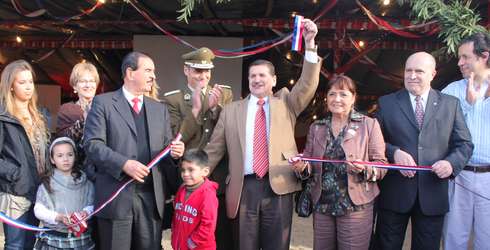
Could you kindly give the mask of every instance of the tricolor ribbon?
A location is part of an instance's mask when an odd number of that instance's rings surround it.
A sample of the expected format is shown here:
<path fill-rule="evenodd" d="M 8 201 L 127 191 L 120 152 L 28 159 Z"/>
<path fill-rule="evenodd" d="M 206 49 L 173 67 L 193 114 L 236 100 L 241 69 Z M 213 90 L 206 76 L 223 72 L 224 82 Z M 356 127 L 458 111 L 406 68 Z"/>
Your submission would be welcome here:
<path fill-rule="evenodd" d="M 0 221 L 9 225 L 22 229 L 30 231 L 35 231 L 42 232 L 54 230 L 49 228 L 43 228 L 27 224 L 17 220 L 11 218 L 4 214 L 5 213 L 0 212 Z M 122 191 L 125 188 L 135 180 L 133 179 L 129 179 L 118 189 L 109 197 L 109 199 L 102 204 L 90 214 L 86 217 L 82 219 L 82 218 L 76 223 L 68 226 L 72 227 L 78 224 L 80 224 L 89 219 L 96 214 L 105 207 L 117 197 Z M 152 169 L 156 165 L 165 157 L 170 153 L 171 149 L 171 144 L 170 144 L 160 152 L 151 162 L 147 164 L 148 169 Z M 177 141 L 181 140 L 182 136 L 180 132 L 173 141 Z"/>
<path fill-rule="evenodd" d="M 293 34 L 292 41 L 292 50 L 295 51 L 301 51 L 302 45 L 302 38 L 303 28 L 304 28 L 302 23 L 303 19 L 303 16 L 299 15 L 296 15 L 295 17 Z"/>
<path fill-rule="evenodd" d="M 355 161 L 339 160 L 328 159 L 324 158 L 312 157 L 305 157 L 301 154 L 297 155 L 299 156 L 289 158 L 288 161 L 291 165 L 292 164 L 300 160 L 306 161 L 312 163 L 310 162 L 315 162 L 338 163 L 345 163 L 360 164 L 380 168 L 391 170 L 404 170 L 425 171 L 429 171 L 433 170 L 431 166 L 412 166 L 397 164 L 390 164 L 378 162 Z"/>
<path fill-rule="evenodd" d="M 340 160 L 335 160 L 323 158 L 309 157 L 305 157 L 301 154 L 297 155 L 299 156 L 289 158 L 288 161 L 291 165 L 292 164 L 300 160 L 306 161 L 311 163 L 312 162 L 317 162 L 340 163 L 351 163 L 367 165 L 369 166 L 391 170 L 403 170 L 424 171 L 432 171 L 432 166 L 412 166 L 397 164 L 390 164 L 375 162 L 354 161 Z M 484 199 L 490 202 L 490 197 L 481 194 L 465 186 L 454 179 L 449 181 L 454 181 L 455 185 L 457 185 L 471 193 Z"/>
<path fill-rule="evenodd" d="M 116 198 L 122 191 L 127 186 L 135 180 L 131 178 L 127 181 L 109 197 L 109 199 L 102 204 L 84 219 L 87 220 L 96 214 L 100 211 Z M 171 144 L 169 144 L 166 148 L 159 153 L 151 162 L 147 164 L 147 168 L 150 170 L 157 164 L 165 157 L 170 153 L 171 149 Z M 181 140 L 182 136 L 180 133 L 179 133 L 173 141 L 177 141 Z"/>
<path fill-rule="evenodd" d="M 24 230 L 33 231 L 43 232 L 47 231 L 51 231 L 52 229 L 47 228 L 43 228 L 27 224 L 9 217 L 3 213 L 1 211 L 0 213 L 0 221 L 14 227 L 19 228 Z"/>

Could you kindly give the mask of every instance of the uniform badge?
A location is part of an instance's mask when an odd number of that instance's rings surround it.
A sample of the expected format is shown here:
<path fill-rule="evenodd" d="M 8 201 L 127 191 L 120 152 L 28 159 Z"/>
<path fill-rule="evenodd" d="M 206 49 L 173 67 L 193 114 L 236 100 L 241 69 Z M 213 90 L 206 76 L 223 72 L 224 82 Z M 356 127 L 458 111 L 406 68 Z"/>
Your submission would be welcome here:
<path fill-rule="evenodd" d="M 191 99 L 191 95 L 188 93 L 187 92 L 184 96 L 184 100 L 185 100 L 187 101 Z"/>

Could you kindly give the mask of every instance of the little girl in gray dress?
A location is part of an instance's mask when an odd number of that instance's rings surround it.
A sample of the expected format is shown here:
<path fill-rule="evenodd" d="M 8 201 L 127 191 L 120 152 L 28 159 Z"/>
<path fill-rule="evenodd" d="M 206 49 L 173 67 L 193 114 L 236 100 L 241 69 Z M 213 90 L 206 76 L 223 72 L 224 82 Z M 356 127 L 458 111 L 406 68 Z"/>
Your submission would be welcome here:
<path fill-rule="evenodd" d="M 82 171 L 76 161 L 76 148 L 74 143 L 69 137 L 60 137 L 53 141 L 49 149 L 50 153 L 50 161 L 55 167 L 47 171 L 37 192 L 36 201 L 34 209 L 35 216 L 42 222 L 44 226 L 53 229 L 52 231 L 42 232 L 37 235 L 37 241 L 34 248 L 36 250 L 56 250 L 60 249 L 81 250 L 94 249 L 94 243 L 91 238 L 89 230 L 77 237 L 68 230 L 68 225 L 73 223 L 70 219 L 70 215 L 75 212 L 85 217 L 93 211 L 94 189 L 93 185 Z"/>

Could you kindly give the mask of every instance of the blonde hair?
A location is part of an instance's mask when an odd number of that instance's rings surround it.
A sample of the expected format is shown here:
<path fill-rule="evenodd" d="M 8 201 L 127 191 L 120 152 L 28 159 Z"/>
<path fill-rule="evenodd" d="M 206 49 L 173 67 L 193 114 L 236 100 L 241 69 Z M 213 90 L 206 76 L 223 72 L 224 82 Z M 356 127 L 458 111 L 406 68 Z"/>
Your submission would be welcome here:
<path fill-rule="evenodd" d="M 26 132 L 31 145 L 36 146 L 35 152 L 38 170 L 39 174 L 45 170 L 46 156 L 46 149 L 48 141 L 48 133 L 43 115 L 39 111 L 37 105 L 37 94 L 34 87 L 34 91 L 32 97 L 28 103 L 28 111 L 31 117 L 32 124 L 29 124 L 25 118 L 21 114 L 16 107 L 14 94 L 12 90 L 15 79 L 18 74 L 23 71 L 29 71 L 32 75 L 34 79 L 35 75 L 31 65 L 26 60 L 17 60 L 8 64 L 1 73 L 0 80 L 0 104 L 8 114 L 16 118 L 20 123 Z"/>
<path fill-rule="evenodd" d="M 82 62 L 77 64 L 73 67 L 70 77 L 69 82 L 72 87 L 75 87 L 77 83 L 81 77 L 83 73 L 87 72 L 91 74 L 94 78 L 96 82 L 97 87 L 101 79 L 100 78 L 98 72 L 96 68 L 92 63 L 86 62 Z"/>
<path fill-rule="evenodd" d="M 159 98 L 159 87 L 157 83 L 155 82 L 152 86 L 150 92 L 145 92 L 145 94 L 144 95 L 149 97 L 159 102 L 162 101 Z"/>

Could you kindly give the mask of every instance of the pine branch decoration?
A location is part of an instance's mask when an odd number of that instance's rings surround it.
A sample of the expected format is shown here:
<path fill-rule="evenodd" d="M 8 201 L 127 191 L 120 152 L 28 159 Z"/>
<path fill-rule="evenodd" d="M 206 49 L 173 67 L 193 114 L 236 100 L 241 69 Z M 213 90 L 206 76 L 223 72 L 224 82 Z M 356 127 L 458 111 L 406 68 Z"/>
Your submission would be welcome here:
<path fill-rule="evenodd" d="M 183 21 L 186 23 L 188 23 L 188 19 L 189 17 L 190 19 L 192 10 L 194 10 L 196 3 L 198 4 L 202 2 L 204 0 L 180 0 L 180 3 L 182 8 L 179 10 L 176 11 L 181 14 L 177 17 L 178 22 L 179 21 Z M 232 0 L 216 0 L 216 3 L 219 4 L 224 2 L 225 1 L 231 2 L 230 1 Z"/>
<path fill-rule="evenodd" d="M 447 5 L 441 0 L 398 0 L 399 5 L 402 5 L 406 3 L 410 4 L 412 10 L 412 14 L 417 22 L 422 23 L 437 20 L 441 29 L 438 36 L 445 44 L 445 48 L 447 55 L 455 55 L 457 52 L 457 48 L 461 40 L 466 37 L 478 32 L 488 32 L 485 27 L 478 24 L 481 19 L 480 16 L 473 11 L 470 6 L 471 2 L 470 0 L 465 1 L 451 0 Z"/>

